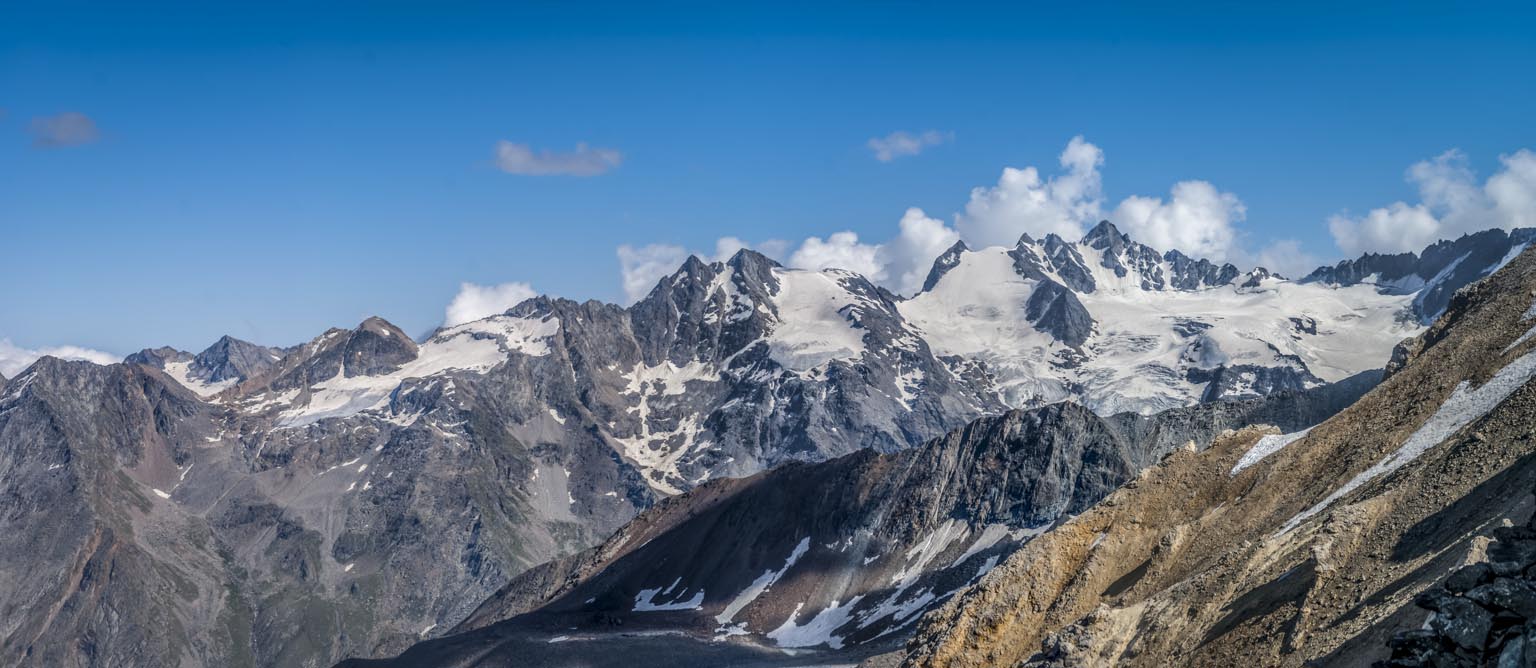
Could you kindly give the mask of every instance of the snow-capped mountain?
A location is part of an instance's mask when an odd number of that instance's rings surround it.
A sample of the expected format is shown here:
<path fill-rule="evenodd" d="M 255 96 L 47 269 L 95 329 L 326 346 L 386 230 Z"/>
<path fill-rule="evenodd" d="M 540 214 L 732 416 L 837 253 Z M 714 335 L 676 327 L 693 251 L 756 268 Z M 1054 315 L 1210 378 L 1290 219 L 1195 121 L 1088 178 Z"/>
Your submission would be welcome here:
<path fill-rule="evenodd" d="M 1510 262 L 1536 239 L 1536 229 L 1522 228 L 1508 231 L 1493 229 L 1466 235 L 1456 240 L 1443 240 L 1429 246 L 1420 254 L 1406 253 L 1387 255 L 1368 253 L 1356 259 L 1342 261 L 1331 267 L 1320 267 L 1301 280 L 1338 286 L 1369 285 L 1384 293 L 1413 296 L 1413 313 L 1426 325 L 1443 311 L 1456 290 L 1495 271 Z"/>
<path fill-rule="evenodd" d="M 247 413 L 265 415 L 285 429 L 353 415 L 408 425 L 420 412 L 411 397 L 432 388 L 477 384 L 512 400 L 507 407 L 535 440 L 575 432 L 601 443 L 663 495 L 677 493 L 712 477 L 748 475 L 789 460 L 820 460 L 870 446 L 883 452 L 909 447 L 982 415 L 1070 399 L 1104 415 L 1125 411 L 1149 413 L 1194 403 L 1313 387 L 1385 364 L 1392 347 L 1443 308 L 1446 294 L 1508 262 L 1536 233 L 1493 231 L 1435 244 L 1419 255 L 1371 256 L 1319 269 L 1300 281 L 1149 248 L 1103 222 L 1079 240 L 1021 238 L 1015 246 L 970 250 L 960 243 L 937 258 L 921 292 L 904 300 L 849 271 L 788 269 L 751 250 L 714 264 L 691 258 L 632 307 L 539 297 L 496 316 L 439 330 L 419 344 L 377 317 L 352 330 L 334 329 L 299 347 L 269 349 L 226 338 L 200 355 L 148 350 L 129 360 L 158 366 L 192 390 Z"/>
<path fill-rule="evenodd" d="M 939 258 L 923 291 L 900 304 L 901 313 L 940 356 L 971 361 L 986 369 L 987 389 L 1009 406 L 1022 407 L 1073 399 L 1104 415 L 1128 410 L 1146 413 L 1200 401 L 1261 395 L 1278 390 L 1308 388 L 1382 365 L 1393 344 L 1419 330 L 1417 319 L 1409 316 L 1414 296 L 1363 285 L 1291 282 L 1260 269 L 1247 272 L 1170 251 L 1162 253 L 1134 241 L 1104 221 L 1074 244 L 1052 234 L 1039 242 L 1024 236 L 1015 247 L 970 250 L 959 244 Z"/>
<path fill-rule="evenodd" d="M 1529 520 L 1536 481 L 1536 303 L 1536 254 L 1525 250 L 1492 277 L 1454 294 L 1441 316 L 1421 335 L 1403 343 L 1383 382 L 1350 407 L 1309 430 L 1280 434 L 1249 428 L 1223 436 L 1202 452 L 1178 451 L 1086 511 L 1033 539 L 967 590 L 919 621 L 913 641 L 881 665 L 930 668 L 979 668 L 993 666 L 1531 666 L 1535 616 L 1536 526 Z M 1382 271 L 1367 265 L 1356 277 Z"/>
<path fill-rule="evenodd" d="M 0 497 L 31 500 L 0 520 L 0 553 L 0 600 L 21 622 L 4 637 L 6 657 L 45 656 L 62 662 L 315 664 L 348 656 L 378 656 L 445 632 L 512 577 L 536 564 L 595 545 L 642 511 L 714 478 L 749 476 L 788 462 L 828 460 L 868 448 L 886 455 L 911 448 L 982 417 L 1070 398 L 1101 416 L 1126 410 L 1144 414 L 1193 403 L 1308 388 L 1386 363 L 1396 339 L 1414 333 L 1444 295 L 1502 263 L 1530 235 L 1497 233 L 1437 244 L 1412 262 L 1424 285 L 1372 265 L 1372 258 L 1301 282 L 1146 248 L 1105 224 L 1079 241 L 1023 239 L 1012 248 L 952 249 L 936 261 L 924 291 L 904 300 L 852 272 L 792 270 L 750 250 L 713 264 L 692 258 L 632 307 L 538 296 L 495 316 L 438 330 L 419 342 L 378 317 L 286 349 L 223 339 L 199 354 L 152 348 L 110 367 L 45 358 L 0 386 Z M 174 631 L 158 634 L 139 623 L 146 619 L 178 619 Z M 297 607 L 322 611 L 326 625 L 288 614 Z M 143 613 L 129 620 L 103 612 L 130 608 Z M 39 536 L 51 537 L 41 556 L 28 547 Z M 99 641 L 83 648 L 70 639 L 90 635 Z M 53 576 L 30 577 L 41 563 Z"/>

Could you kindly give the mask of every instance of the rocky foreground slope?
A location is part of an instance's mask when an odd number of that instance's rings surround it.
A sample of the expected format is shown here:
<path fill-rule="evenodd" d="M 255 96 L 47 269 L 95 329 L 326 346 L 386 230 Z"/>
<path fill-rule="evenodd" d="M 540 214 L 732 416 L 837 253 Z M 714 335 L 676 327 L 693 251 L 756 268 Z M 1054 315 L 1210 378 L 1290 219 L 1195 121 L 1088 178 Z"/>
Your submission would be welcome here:
<path fill-rule="evenodd" d="M 1204 452 L 1179 451 L 1085 512 L 1025 545 L 969 589 L 924 618 L 900 660 L 907 666 L 1138 665 L 1365 665 L 1388 656 L 1388 638 L 1426 623 L 1426 612 L 1412 601 L 1461 566 L 1488 560 L 1507 561 L 1487 548 L 1490 536 L 1507 523 L 1526 524 L 1536 483 L 1536 360 L 1536 253 L 1525 252 L 1489 279 L 1462 290 L 1428 331 L 1399 348 L 1385 381 L 1351 407 L 1303 434 L 1276 436 L 1254 428 L 1219 438 Z M 1429 628 L 1445 630 L 1447 617 L 1434 617 Z"/>
<path fill-rule="evenodd" d="M 916 449 L 883 455 L 868 450 L 823 463 L 791 465 L 749 478 L 714 481 L 648 510 L 594 550 L 537 567 L 491 598 L 451 636 L 417 645 L 388 666 L 506 666 L 539 651 L 540 665 L 602 665 L 614 658 L 635 666 L 638 659 L 625 649 L 627 635 L 669 634 L 678 661 L 724 661 L 725 657 L 698 653 L 713 640 L 748 658 L 761 648 L 798 651 L 797 660 L 846 660 L 901 641 L 918 615 L 977 580 L 1010 553 L 1059 519 L 1079 512 L 1176 447 L 1199 448 L 1229 428 L 1261 423 L 1301 430 L 1351 403 L 1376 381 L 1368 374 L 1323 389 L 1171 410 L 1149 417 L 1132 413 L 1103 418 L 1071 402 L 984 418 Z"/>

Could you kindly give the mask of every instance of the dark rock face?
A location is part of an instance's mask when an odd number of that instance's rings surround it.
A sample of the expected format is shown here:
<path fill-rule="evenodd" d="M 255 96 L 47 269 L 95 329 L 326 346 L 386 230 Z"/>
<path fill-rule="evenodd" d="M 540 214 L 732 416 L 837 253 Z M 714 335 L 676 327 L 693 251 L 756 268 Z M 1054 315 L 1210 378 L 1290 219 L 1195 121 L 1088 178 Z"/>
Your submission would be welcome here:
<path fill-rule="evenodd" d="M 932 289 L 943 275 L 958 264 L 961 254 L 969 249 L 963 241 L 958 241 L 936 259 L 933 266 L 925 279 L 922 290 L 926 291 Z"/>
<path fill-rule="evenodd" d="M 1317 281 L 1339 285 L 1353 285 L 1361 283 L 1371 276 L 1378 276 L 1378 282 L 1387 283 L 1396 283 L 1410 276 L 1417 275 L 1419 270 L 1419 257 L 1414 253 L 1388 254 L 1367 253 L 1354 260 L 1343 260 L 1331 267 L 1326 266 L 1318 268 L 1302 279 L 1306 281 Z"/>
<path fill-rule="evenodd" d="M 1096 283 L 1082 256 L 1074 246 L 1055 234 L 1050 234 L 1045 237 L 1042 247 L 1044 257 L 1062 279 L 1066 286 L 1079 293 L 1087 293 L 1095 291 Z"/>
<path fill-rule="evenodd" d="M 1374 385 L 1374 374 L 1334 386 L 1240 402 L 1220 402 L 1148 416 L 1125 414 L 1104 418 L 1070 402 L 982 419 L 915 449 L 883 455 L 865 451 L 817 464 L 790 464 L 747 479 L 714 481 L 647 511 L 596 549 L 528 571 L 485 602 L 453 636 L 417 645 L 390 665 L 499 665 L 520 655 L 527 629 L 560 629 L 559 634 L 601 633 L 620 624 L 627 633 L 678 632 L 705 638 L 743 633 L 769 646 L 856 650 L 900 641 L 915 617 L 978 578 L 1038 531 L 1091 505 L 1167 453 L 1191 441 L 1201 447 L 1224 430 L 1264 420 L 1299 430 L 1338 411 Z"/>
<path fill-rule="evenodd" d="M 1490 274 L 1536 238 L 1536 228 L 1522 228 L 1509 231 L 1494 229 L 1469 234 L 1455 240 L 1442 240 L 1425 248 L 1421 253 L 1382 254 L 1368 253 L 1354 260 L 1344 260 L 1331 267 L 1320 267 L 1304 278 L 1302 282 L 1319 282 L 1342 286 L 1355 285 L 1371 280 L 1385 290 L 1403 294 L 1418 293 L 1413 305 L 1415 315 L 1426 325 L 1442 313 L 1457 290 Z"/>
<path fill-rule="evenodd" d="M 1039 330 L 1074 348 L 1081 347 L 1092 333 L 1094 321 L 1075 294 L 1058 283 L 1045 279 L 1031 295 L 1026 304 L 1025 317 Z"/>
<path fill-rule="evenodd" d="M 354 377 L 384 375 L 415 359 L 417 354 L 417 344 L 401 330 L 383 319 L 374 317 L 368 319 L 352 330 L 334 328 L 285 358 L 268 373 L 274 376 L 267 385 L 268 389 L 283 390 L 308 388 L 340 376 L 350 378 Z"/>
<path fill-rule="evenodd" d="M 228 336 L 223 336 L 211 346 L 194 357 L 192 367 L 196 378 L 213 384 L 231 379 L 239 381 L 259 376 L 275 366 L 277 361 L 288 351 L 254 344 Z"/>
<path fill-rule="evenodd" d="M 1323 382 L 1312 373 L 1297 359 L 1295 364 L 1284 366 L 1262 366 L 1242 364 L 1221 366 L 1209 371 L 1195 369 L 1190 372 L 1192 380 L 1208 383 L 1201 401 L 1260 396 L 1280 391 L 1299 390 L 1318 385 Z"/>
<path fill-rule="evenodd" d="M 187 379 L 211 385 L 235 383 L 260 376 L 275 368 L 280 360 L 292 350 L 257 345 L 225 335 L 207 349 L 195 355 L 168 347 L 146 349 L 127 356 L 124 361 L 130 364 L 139 364 L 165 370 L 168 364 L 177 363 L 186 365 L 185 375 Z"/>
<path fill-rule="evenodd" d="M 1496 666 L 1500 668 L 1536 665 L 1536 515 L 1523 526 L 1501 527 L 1494 530 L 1494 541 L 1487 548 L 1487 562 L 1472 564 L 1451 574 L 1440 587 L 1427 590 L 1415 598 L 1416 605 L 1432 612 L 1425 629 L 1396 633 L 1390 641 L 1391 658 L 1374 664 L 1380 668 L 1409 668 L 1451 666 Z"/>

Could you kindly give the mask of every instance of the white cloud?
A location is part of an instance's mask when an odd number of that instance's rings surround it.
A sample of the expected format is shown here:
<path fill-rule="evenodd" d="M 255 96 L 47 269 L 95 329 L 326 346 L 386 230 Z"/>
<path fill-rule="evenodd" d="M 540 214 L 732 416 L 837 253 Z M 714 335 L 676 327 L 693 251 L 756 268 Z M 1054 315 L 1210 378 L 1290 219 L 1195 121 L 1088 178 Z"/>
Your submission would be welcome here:
<path fill-rule="evenodd" d="M 94 142 L 99 135 L 95 122 L 89 117 L 79 112 L 65 112 L 52 116 L 32 118 L 30 129 L 35 146 L 53 148 L 76 146 Z"/>
<path fill-rule="evenodd" d="M 996 186 L 975 188 L 953 227 L 915 207 L 905 211 L 895 237 L 877 243 L 865 240 L 852 230 L 805 238 L 789 256 L 788 266 L 805 269 L 841 268 L 854 271 L 899 294 L 910 295 L 919 290 L 937 256 L 960 239 L 973 248 L 1014 245 L 1025 232 L 1038 239 L 1053 233 L 1075 242 L 1087 228 L 1104 218 L 1105 203 L 1100 172 L 1105 153 L 1080 136 L 1072 138 L 1058 157 L 1061 170 L 1045 179 L 1036 167 L 1005 168 Z M 1315 260 L 1294 240 L 1276 241 L 1255 254 L 1243 249 L 1239 226 L 1246 218 L 1246 208 L 1239 198 L 1205 181 L 1194 180 L 1175 183 L 1166 198 L 1130 195 L 1115 207 L 1109 218 L 1136 240 L 1161 251 L 1176 249 L 1192 256 L 1247 266 L 1258 264 L 1288 276 L 1301 276 L 1313 269 Z M 636 300 L 688 256 L 682 247 L 654 245 L 642 249 L 620 248 L 627 294 Z M 1506 159 L 1508 177 L 1488 186 L 1511 211 L 1528 211 L 1525 203 L 1536 197 L 1536 156 L 1525 151 Z M 717 243 L 717 257 L 744 245 L 740 239 L 725 237 Z M 1460 196 L 1450 188 L 1440 196 L 1449 200 Z"/>
<path fill-rule="evenodd" d="M 1235 244 L 1237 237 L 1233 225 L 1244 220 L 1246 208 L 1235 195 L 1218 191 L 1216 187 L 1206 181 L 1184 181 L 1173 185 L 1169 201 L 1151 197 L 1129 196 L 1118 205 L 1109 219 L 1133 239 L 1160 250 L 1177 249 L 1188 255 L 1220 262 L 1230 260 L 1237 250 Z"/>
<path fill-rule="evenodd" d="M 857 234 L 850 231 L 836 233 L 824 240 L 818 237 L 807 238 L 790 258 L 789 265 L 796 268 L 817 270 L 829 268 L 838 268 L 853 271 L 900 294 L 911 295 L 920 289 L 936 257 L 960 239 L 959 234 L 939 220 L 930 217 L 921 209 L 913 207 L 906 210 L 899 224 L 900 233 L 893 239 L 882 244 L 868 244 L 859 242 Z"/>
<path fill-rule="evenodd" d="M 452 326 L 480 319 L 503 312 L 527 299 L 537 296 L 537 292 L 526 282 L 514 282 L 485 286 L 466 282 L 460 284 L 460 290 L 445 309 L 444 326 Z"/>
<path fill-rule="evenodd" d="M 120 362 L 122 357 L 101 351 L 70 345 L 48 347 L 37 349 L 28 349 L 17 346 L 8 339 L 0 339 L 0 373 L 9 378 L 14 377 L 28 367 L 40 357 L 51 356 L 68 360 L 82 360 L 104 365 Z"/>
<path fill-rule="evenodd" d="M 1434 242 L 1489 228 L 1507 229 L 1536 226 L 1536 155 L 1525 148 L 1512 154 L 1500 156 L 1501 169 L 1480 186 L 1463 153 L 1454 150 L 1415 164 L 1407 170 L 1406 179 L 1417 186 L 1420 202 L 1413 204 L 1400 201 L 1370 211 L 1362 217 L 1341 213 L 1329 218 L 1329 228 L 1339 248 L 1347 253 L 1417 251 Z"/>
<path fill-rule="evenodd" d="M 578 143 L 574 151 L 565 153 L 554 152 L 547 149 L 535 152 L 527 145 L 502 140 L 498 142 L 496 150 L 496 164 L 504 172 L 522 175 L 566 175 L 587 177 L 601 174 L 619 166 L 623 158 L 621 152 L 615 149 L 591 147 L 584 143 Z"/>
<path fill-rule="evenodd" d="M 620 262 L 623 288 L 627 299 L 631 303 L 638 301 L 651 291 L 659 280 L 677 270 L 690 254 L 683 246 L 663 244 L 651 244 L 636 248 L 626 244 L 616 249 Z"/>
<path fill-rule="evenodd" d="M 1098 221 L 1102 207 L 1101 179 L 1098 168 L 1103 162 L 1103 151 L 1079 136 L 1073 138 L 1058 158 L 1064 172 L 1043 180 L 1035 167 L 1005 168 L 996 186 L 973 189 L 963 214 L 957 216 L 957 230 L 972 247 L 1012 246 L 1022 234 L 1027 233 L 1037 238 L 1053 232 L 1070 240 L 1078 239 L 1086 227 Z"/>
<path fill-rule="evenodd" d="M 960 234 L 939 220 L 927 216 L 923 210 L 915 207 L 907 209 L 899 223 L 900 233 L 897 238 L 885 245 L 882 255 L 886 272 L 885 282 L 889 288 L 900 294 L 911 295 L 920 290 L 936 258 L 960 239 Z"/>
<path fill-rule="evenodd" d="M 918 155 L 928 147 L 940 145 L 953 140 L 953 133 L 929 130 L 915 134 L 904 131 L 896 131 L 884 137 L 870 138 L 866 144 L 873 153 L 875 158 L 881 162 L 890 162 L 901 157 Z"/>
<path fill-rule="evenodd" d="M 1536 227 L 1536 153 L 1523 149 L 1511 155 L 1501 156 L 1502 170 L 1488 179 L 1483 190 L 1492 201 L 1495 215 L 1506 228 L 1525 227 Z"/>
<path fill-rule="evenodd" d="M 851 231 L 843 231 L 832 234 L 824 240 L 819 237 L 808 237 L 789 258 L 789 265 L 796 268 L 815 270 L 834 268 L 852 271 L 878 282 L 884 280 L 884 267 L 879 258 L 880 246 L 860 243 L 857 234 Z"/>
<path fill-rule="evenodd" d="M 1318 258 L 1303 250 L 1299 241 L 1288 239 L 1273 242 L 1261 250 L 1252 263 L 1291 279 L 1301 278 L 1319 266 Z"/>
<path fill-rule="evenodd" d="M 1348 254 L 1354 255 L 1369 251 L 1388 252 L 1418 251 L 1439 237 L 1441 225 L 1434 215 L 1423 205 L 1409 205 L 1403 202 L 1396 202 L 1386 207 L 1374 209 L 1362 218 L 1353 218 L 1343 214 L 1337 214 L 1329 218 L 1328 225 L 1337 246 Z"/>

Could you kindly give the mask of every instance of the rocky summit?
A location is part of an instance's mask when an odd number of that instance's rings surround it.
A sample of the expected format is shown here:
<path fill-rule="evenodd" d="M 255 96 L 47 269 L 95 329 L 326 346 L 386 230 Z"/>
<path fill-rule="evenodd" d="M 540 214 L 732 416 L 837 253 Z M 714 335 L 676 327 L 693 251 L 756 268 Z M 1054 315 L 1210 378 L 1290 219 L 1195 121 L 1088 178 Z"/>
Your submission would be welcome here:
<path fill-rule="evenodd" d="M 1484 322 L 1485 338 L 1511 327 L 1478 297 L 1500 280 L 1505 301 L 1520 297 L 1526 231 L 1468 236 L 1389 263 L 1373 255 L 1296 280 L 1149 248 L 1104 222 L 1079 240 L 1021 238 L 1013 247 L 948 249 L 916 295 L 898 296 L 851 271 L 791 269 L 751 250 L 714 263 L 691 258 L 631 307 L 537 296 L 501 313 L 413 337 L 380 317 L 329 330 L 299 345 L 269 346 L 224 337 L 199 353 L 152 347 L 109 366 L 45 358 L 0 384 L 0 599 L 0 663 L 26 665 L 200 665 L 323 666 L 348 658 L 464 657 L 467 649 L 584 662 L 579 638 L 665 664 L 679 656 L 774 665 L 819 652 L 840 660 L 896 650 L 917 633 L 903 660 L 943 664 L 953 643 L 989 647 L 987 656 L 1027 660 L 1047 641 L 1108 656 L 1111 637 L 1084 620 L 1100 601 L 1166 610 L 1169 599 L 1134 605 L 1228 550 L 1214 535 L 1285 548 L 1270 562 L 1244 552 L 1230 560 L 1279 579 L 1281 564 L 1311 583 L 1294 547 L 1246 523 L 1174 530 L 1224 502 L 1247 522 L 1273 521 L 1278 494 L 1311 496 L 1361 462 L 1340 450 L 1301 462 L 1269 486 L 1254 477 L 1297 454 L 1355 442 L 1354 457 L 1385 448 L 1431 402 L 1478 389 L 1504 354 L 1486 345 L 1426 373 L 1470 320 Z M 1045 583 L 1047 573 L 1106 588 L 1054 604 L 1061 581 L 1027 595 L 1042 607 L 1023 633 L 1006 624 L 1022 572 Z M 1474 473 L 1416 489 L 1415 504 L 1450 504 Z M 1241 468 L 1229 461 L 1251 442 L 1291 443 L 1277 454 Z M 1390 364 L 1388 383 L 1305 436 L 1295 436 L 1353 401 Z M 1225 631 L 1191 657 L 1232 657 Z M 1314 536 L 1320 509 L 1280 536 Z M 1195 480 L 1220 464 L 1242 473 L 1201 479 Z M 1361 647 L 1385 647 L 1388 626 Z M 1186 483 L 1177 489 L 1148 483 L 1171 476 Z M 1340 568 L 1322 552 L 1316 573 Z"/>

